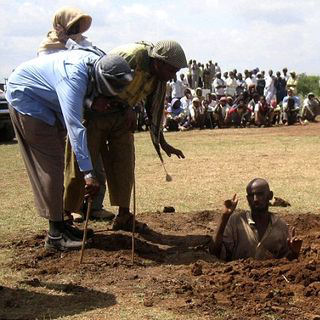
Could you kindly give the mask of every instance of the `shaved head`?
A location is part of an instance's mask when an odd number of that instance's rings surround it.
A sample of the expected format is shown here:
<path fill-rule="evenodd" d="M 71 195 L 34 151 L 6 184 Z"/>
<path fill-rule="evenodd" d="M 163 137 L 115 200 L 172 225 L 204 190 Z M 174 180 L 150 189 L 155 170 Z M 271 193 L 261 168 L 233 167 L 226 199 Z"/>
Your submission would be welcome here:
<path fill-rule="evenodd" d="M 270 191 L 270 188 L 268 182 L 264 179 L 260 178 L 256 178 L 252 180 L 251 180 L 247 186 L 246 190 L 247 192 L 247 194 L 251 194 L 252 192 L 253 185 L 256 186 L 262 187 L 264 190 L 269 191 Z"/>
<path fill-rule="evenodd" d="M 270 189 L 268 182 L 264 179 L 260 178 L 256 178 L 249 182 L 246 189 L 247 193 L 247 199 L 250 207 L 253 214 L 268 214 L 269 202 L 273 197 L 273 193 Z"/>

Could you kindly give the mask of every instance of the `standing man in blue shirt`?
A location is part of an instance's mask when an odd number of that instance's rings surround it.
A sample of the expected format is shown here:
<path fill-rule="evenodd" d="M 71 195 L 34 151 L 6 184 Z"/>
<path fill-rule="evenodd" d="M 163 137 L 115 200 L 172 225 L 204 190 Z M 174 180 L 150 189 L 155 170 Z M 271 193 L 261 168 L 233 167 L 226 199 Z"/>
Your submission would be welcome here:
<path fill-rule="evenodd" d="M 10 105 L 9 109 L 19 144 L 21 153 L 25 163 L 34 194 L 35 204 L 39 215 L 49 220 L 49 229 L 45 244 L 46 248 L 54 248 L 60 250 L 67 250 L 81 247 L 82 231 L 63 222 L 63 193 L 65 136 L 67 132 L 80 169 L 83 173 L 87 196 L 92 196 L 97 193 L 99 185 L 93 173 L 93 167 L 87 145 L 86 129 L 82 123 L 85 103 L 94 110 L 101 111 L 108 106 L 108 100 L 119 93 L 132 79 L 132 70 L 124 59 L 116 55 L 104 55 L 99 49 L 75 49 L 37 58 L 24 63 L 17 68 L 9 78 L 6 97 Z"/>

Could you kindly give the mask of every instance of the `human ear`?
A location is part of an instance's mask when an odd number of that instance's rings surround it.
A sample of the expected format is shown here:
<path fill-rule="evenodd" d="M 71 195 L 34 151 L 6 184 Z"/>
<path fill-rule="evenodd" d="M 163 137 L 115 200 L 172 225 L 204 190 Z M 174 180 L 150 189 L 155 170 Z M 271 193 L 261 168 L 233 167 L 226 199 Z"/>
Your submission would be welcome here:
<path fill-rule="evenodd" d="M 271 190 L 269 193 L 269 200 L 272 200 L 273 198 L 273 192 Z"/>

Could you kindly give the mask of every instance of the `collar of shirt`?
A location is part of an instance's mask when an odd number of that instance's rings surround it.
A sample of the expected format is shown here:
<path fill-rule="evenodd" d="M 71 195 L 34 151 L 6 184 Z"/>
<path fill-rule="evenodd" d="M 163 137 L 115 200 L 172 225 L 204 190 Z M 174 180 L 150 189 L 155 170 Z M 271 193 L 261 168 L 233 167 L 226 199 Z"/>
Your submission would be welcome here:
<path fill-rule="evenodd" d="M 267 228 L 261 240 L 259 242 L 258 232 L 257 230 L 255 221 L 253 220 L 251 211 L 248 211 L 246 214 L 246 218 L 249 225 L 254 234 L 255 240 L 258 242 L 257 247 L 259 247 L 268 236 L 271 230 L 273 225 L 275 224 L 278 219 L 278 217 L 272 213 L 268 213 L 270 214 L 270 220 Z"/>

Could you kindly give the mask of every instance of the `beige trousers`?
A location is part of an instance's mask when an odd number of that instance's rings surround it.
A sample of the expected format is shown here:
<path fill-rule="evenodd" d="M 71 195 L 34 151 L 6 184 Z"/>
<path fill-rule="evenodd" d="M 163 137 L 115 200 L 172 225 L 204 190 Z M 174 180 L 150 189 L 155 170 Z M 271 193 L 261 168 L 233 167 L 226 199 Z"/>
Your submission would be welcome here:
<path fill-rule="evenodd" d="M 125 118 L 121 112 L 117 112 L 104 115 L 97 113 L 90 117 L 86 124 L 87 130 L 87 137 L 88 147 L 94 169 L 97 164 L 99 155 L 101 154 L 106 175 L 110 201 L 111 205 L 129 208 L 130 204 L 131 191 L 133 185 L 135 157 L 134 150 L 134 142 L 133 133 L 129 132 L 125 123 Z M 85 186 L 82 172 L 79 169 L 74 154 L 71 149 L 69 141 L 66 146 L 65 163 L 65 177 L 64 184 L 65 188 L 64 199 L 64 210 L 74 212 L 78 212 L 83 201 L 85 192 Z"/>

